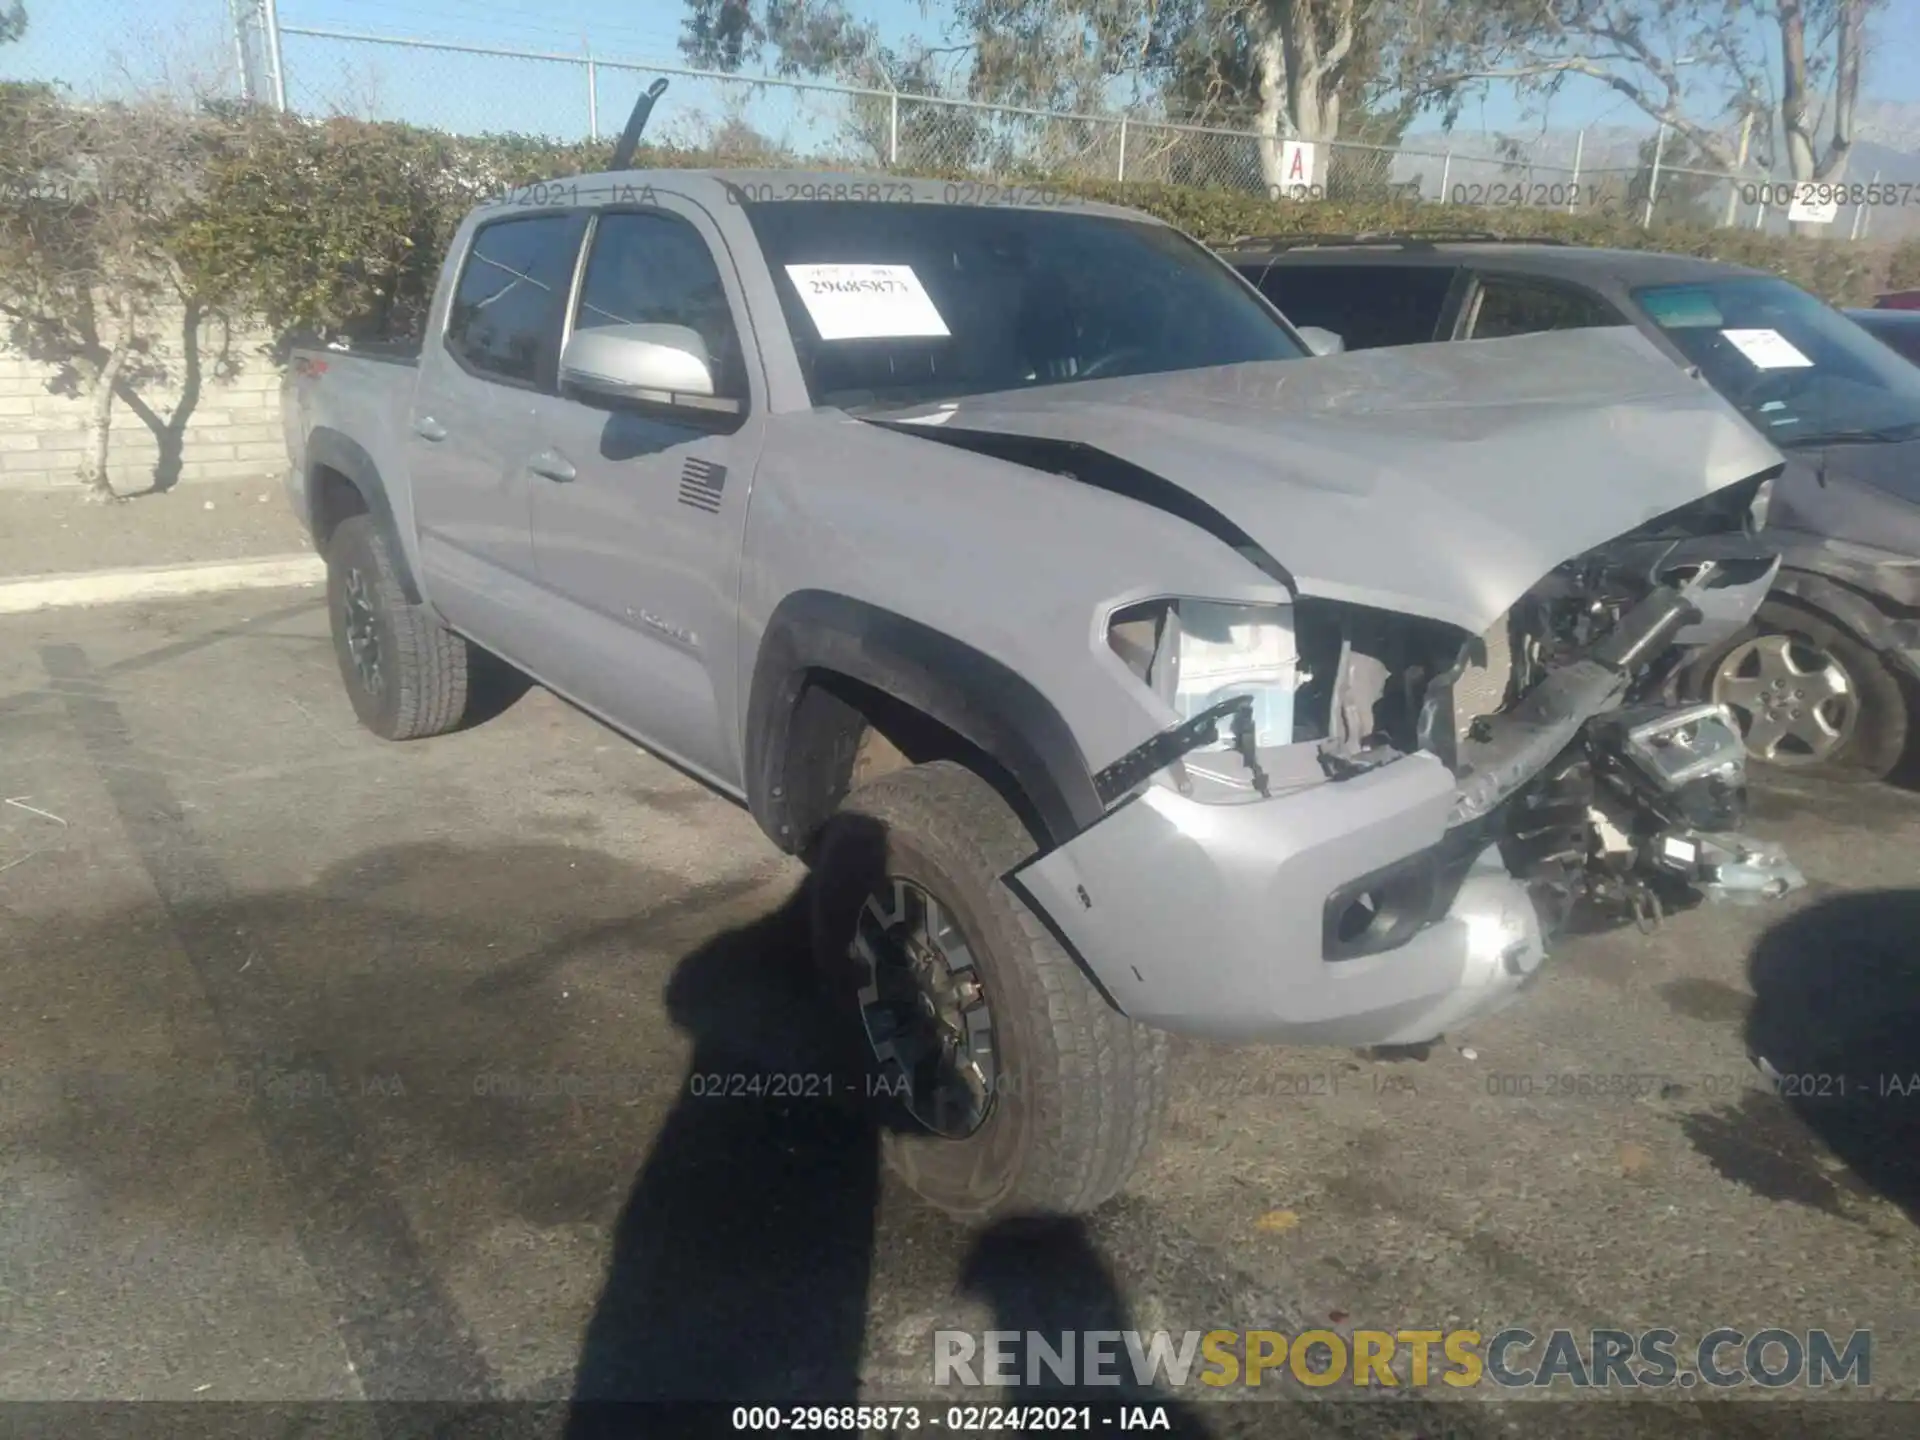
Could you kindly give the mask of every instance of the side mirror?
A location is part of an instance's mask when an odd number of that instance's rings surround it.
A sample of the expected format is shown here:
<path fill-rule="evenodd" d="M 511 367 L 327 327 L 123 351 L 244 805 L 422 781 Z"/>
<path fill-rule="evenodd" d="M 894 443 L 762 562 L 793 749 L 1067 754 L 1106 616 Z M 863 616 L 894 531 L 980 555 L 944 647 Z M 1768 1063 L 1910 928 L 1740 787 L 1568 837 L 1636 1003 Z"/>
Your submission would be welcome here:
<path fill-rule="evenodd" d="M 1343 353 L 1346 347 L 1342 336 L 1325 328 L 1313 326 L 1296 326 L 1297 332 L 1314 356 L 1325 356 Z"/>
<path fill-rule="evenodd" d="M 700 333 L 686 326 L 647 323 L 606 326 L 576 331 L 568 340 L 560 357 L 559 376 L 561 388 L 606 400 L 648 403 L 724 415 L 742 412 L 739 399 L 716 396 L 711 363 Z"/>

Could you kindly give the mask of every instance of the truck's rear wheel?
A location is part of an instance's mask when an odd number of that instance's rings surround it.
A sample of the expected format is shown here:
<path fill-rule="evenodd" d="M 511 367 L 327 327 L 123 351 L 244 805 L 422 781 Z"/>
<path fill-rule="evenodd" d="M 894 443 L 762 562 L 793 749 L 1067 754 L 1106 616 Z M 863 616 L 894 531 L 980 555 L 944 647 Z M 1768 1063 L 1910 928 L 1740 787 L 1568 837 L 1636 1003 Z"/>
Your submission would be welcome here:
<path fill-rule="evenodd" d="M 891 772 L 856 790 L 822 834 L 815 861 L 813 944 L 830 984 L 856 1008 L 874 1054 L 873 1090 L 885 1104 L 884 1152 L 891 1167 L 924 1199 L 963 1218 L 1088 1211 L 1115 1195 L 1138 1166 L 1163 1117 L 1166 1094 L 1167 1039 L 1117 1013 L 1000 876 L 1033 848 L 1016 815 L 985 781 L 956 763 L 938 762 Z"/>
<path fill-rule="evenodd" d="M 403 740 L 442 734 L 459 726 L 467 709 L 470 667 L 469 643 L 446 628 L 426 606 L 407 602 L 388 549 L 388 542 L 370 516 L 356 514 L 338 524 L 326 545 L 328 604 L 336 654 L 345 686 L 359 721 L 382 739 Z"/>

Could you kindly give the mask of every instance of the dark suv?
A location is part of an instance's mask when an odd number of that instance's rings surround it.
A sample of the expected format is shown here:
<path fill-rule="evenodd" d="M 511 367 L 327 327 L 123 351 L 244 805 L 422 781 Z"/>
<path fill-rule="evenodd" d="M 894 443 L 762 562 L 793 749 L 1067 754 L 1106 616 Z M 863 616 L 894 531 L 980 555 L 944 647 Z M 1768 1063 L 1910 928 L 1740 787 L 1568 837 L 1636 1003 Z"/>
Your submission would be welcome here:
<path fill-rule="evenodd" d="M 1913 363 L 1920 364 L 1920 309 L 1875 308 L 1871 309 L 1850 309 L 1844 312 L 1869 333 Z"/>
<path fill-rule="evenodd" d="M 1789 460 L 1769 496 L 1768 535 L 1785 556 L 1779 580 L 1751 630 L 1686 672 L 1682 684 L 1697 696 L 1726 703 L 1739 717 L 1752 756 L 1760 762 L 1845 778 L 1881 778 L 1901 763 L 1920 704 L 1920 370 L 1815 297 L 1773 274 L 1697 257 L 1474 236 L 1246 239 L 1222 249 L 1226 257 L 1297 325 L 1333 333 L 1308 336 L 1317 346 L 1354 349 L 1495 338 L 1555 329 L 1631 325 L 1729 399 Z"/>

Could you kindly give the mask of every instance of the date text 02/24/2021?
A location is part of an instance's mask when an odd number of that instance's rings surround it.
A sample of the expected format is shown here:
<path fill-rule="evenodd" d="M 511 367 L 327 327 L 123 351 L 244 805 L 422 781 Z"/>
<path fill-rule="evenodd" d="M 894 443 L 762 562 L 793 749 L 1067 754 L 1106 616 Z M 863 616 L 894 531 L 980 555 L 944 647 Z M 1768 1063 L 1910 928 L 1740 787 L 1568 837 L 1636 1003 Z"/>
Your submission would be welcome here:
<path fill-rule="evenodd" d="M 859 1406 L 735 1406 L 730 1420 L 734 1432 L 884 1434 L 932 1430 L 957 1434 L 1141 1432 L 1173 1429 L 1166 1406 L 1150 1404 L 1078 1405 L 959 1405 L 942 1407 L 912 1404 Z"/>

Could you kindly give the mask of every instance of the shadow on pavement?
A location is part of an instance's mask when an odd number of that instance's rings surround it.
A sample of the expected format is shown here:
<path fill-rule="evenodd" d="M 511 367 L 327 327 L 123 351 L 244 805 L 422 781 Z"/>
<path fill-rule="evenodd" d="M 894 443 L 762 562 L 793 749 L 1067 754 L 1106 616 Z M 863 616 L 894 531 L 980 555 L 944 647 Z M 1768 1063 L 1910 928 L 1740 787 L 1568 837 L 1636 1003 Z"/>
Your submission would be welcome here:
<path fill-rule="evenodd" d="M 1105 1331 L 1121 1334 L 1138 1328 L 1115 1279 L 1081 1220 L 1065 1216 L 1000 1222 L 980 1233 L 961 1267 L 960 1295 L 986 1303 L 992 1310 L 991 1329 L 1041 1335 L 1050 1349 L 1061 1350 L 1063 1332 L 1082 1342 L 1090 1332 Z M 1068 1385 L 1040 1364 L 1017 1395 L 1019 1403 L 1046 1406 L 1142 1405 L 1164 1407 L 1169 1427 L 1155 1432 L 1202 1438 L 1211 1433 L 1191 1405 L 1172 1401 L 1162 1390 L 1137 1384 L 1123 1344 L 1109 1346 L 1120 1383 L 1088 1385 L 1082 1368 L 1080 1385 Z"/>
<path fill-rule="evenodd" d="M 870 1056 L 852 1013 L 810 954 L 808 911 L 812 889 L 804 884 L 779 912 L 703 944 L 678 965 L 666 991 L 670 1016 L 694 1041 L 683 1089 L 636 1178 L 614 1234 L 611 1259 L 576 1369 L 568 1436 L 628 1434 L 636 1421 L 665 1434 L 660 1415 L 624 1410 L 623 1401 L 665 1400 L 817 1406 L 858 1405 L 880 1186 L 880 1133 L 901 1121 L 883 1098 L 868 1099 Z M 959 1296 L 989 1305 L 996 1329 L 1046 1332 L 1125 1331 L 1131 1323 L 1112 1276 L 1079 1220 L 1043 1217 L 987 1227 L 976 1239 L 962 1268 Z M 1163 1397 L 1119 1386 L 1045 1390 L 1024 1386 L 1016 1400 L 1050 1405 L 1156 1401 Z M 729 1409 L 672 1427 L 673 1434 L 733 1433 Z M 932 1335 L 926 1337 L 928 1389 L 918 1397 L 864 1396 L 868 1405 L 932 1399 Z M 737 1086 L 788 1076 L 785 1095 L 738 1094 Z M 1168 1409 L 1178 1435 L 1207 1434 L 1189 1414 Z M 884 843 L 875 828 L 868 881 L 879 884 Z"/>
<path fill-rule="evenodd" d="M 846 1404 L 856 1402 L 877 1194 L 877 1136 L 808 973 L 804 887 L 774 915 L 710 941 L 679 964 L 666 992 L 670 1016 L 693 1037 L 694 1052 L 681 1090 L 637 1176 L 615 1229 L 603 1290 L 587 1330 L 575 1377 L 575 1400 L 706 1399 L 745 1403 Z M 753 1094 L 751 1088 L 770 1082 L 788 1094 Z"/>
<path fill-rule="evenodd" d="M 1767 931 L 1752 953 L 1748 976 L 1756 998 L 1746 1026 L 1747 1049 L 1772 1069 L 1777 1096 L 1810 1133 L 1851 1170 L 1853 1181 L 1903 1208 L 1910 1219 L 1920 1221 L 1920 890 L 1903 889 L 1842 894 L 1801 909 Z M 1817 1203 L 1804 1193 L 1779 1197 Z"/>
<path fill-rule="evenodd" d="M 689 887 L 683 877 L 579 847 L 532 842 L 484 848 L 423 842 L 379 847 L 324 866 L 301 886 L 237 891 L 155 782 L 121 767 L 134 838 L 160 899 L 0 917 L 0 975 L 17 1010 L 40 1022 L 9 1038 L 7 1140 L 13 1162 L 71 1185 L 87 1206 L 54 1197 L 9 1220 L 43 1270 L 89 1303 L 137 1253 L 147 1288 L 74 1362 L 116 1374 L 138 1325 L 168 1331 L 156 1365 L 207 1365 L 207 1351 L 247 1333 L 243 1316 L 200 1338 L 174 1315 L 232 1287 L 188 1258 L 215 1242 L 235 1266 L 303 1264 L 353 1367 L 339 1398 L 478 1402 L 511 1393 L 445 1266 L 502 1228 L 543 1234 L 603 1225 L 609 1195 L 625 1195 L 596 1303 L 567 1380 L 539 1397 L 568 1403 L 567 1429 L 591 1434 L 595 1400 L 710 1399 L 729 1434 L 732 1403 L 858 1404 L 888 1106 L 867 1097 L 868 1053 L 849 1005 L 831 1004 L 810 963 L 805 886 L 768 915 L 764 872 Z M 1126 1310 L 1086 1231 L 1075 1221 L 1044 1221 L 978 1235 L 961 1289 L 1007 1330 L 1127 1329 Z M 685 1070 L 629 984 L 680 933 L 691 947 L 664 982 L 666 1014 L 694 1043 Z M 610 1431 L 664 1433 L 647 1414 L 630 1412 Z M 508 1318 L 548 1313 L 508 1292 L 497 1297 Z M 932 1335 L 919 1376 L 931 1393 Z"/>

